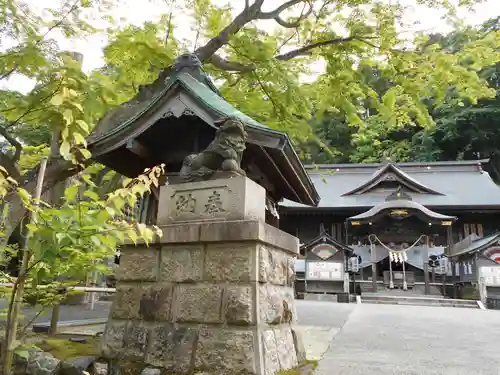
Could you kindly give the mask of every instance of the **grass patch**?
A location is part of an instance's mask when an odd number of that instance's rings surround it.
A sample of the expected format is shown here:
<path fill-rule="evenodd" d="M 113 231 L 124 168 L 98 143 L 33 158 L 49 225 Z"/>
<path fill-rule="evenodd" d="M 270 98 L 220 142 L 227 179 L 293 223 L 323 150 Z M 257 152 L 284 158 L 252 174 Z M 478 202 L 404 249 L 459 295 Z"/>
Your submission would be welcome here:
<path fill-rule="evenodd" d="M 311 360 L 307 360 L 303 362 L 302 362 L 297 368 L 286 370 L 280 372 L 276 375 L 312 375 L 318 364 L 318 361 Z"/>
<path fill-rule="evenodd" d="M 76 342 L 70 341 L 68 336 L 56 336 L 54 337 L 48 337 L 40 341 L 37 345 L 42 350 L 51 354 L 55 357 L 61 360 L 64 360 L 76 357 L 85 356 L 98 356 L 98 339 L 91 337 L 86 338 L 86 342 Z"/>
<path fill-rule="evenodd" d="M 86 338 L 86 342 L 75 342 L 71 341 L 69 336 L 56 336 L 50 337 L 46 335 L 40 335 L 38 334 L 31 337 L 29 341 L 30 341 L 42 350 L 51 354 L 60 360 L 67 360 L 75 357 L 88 356 L 98 356 L 98 346 L 99 338 L 91 337 Z M 277 375 L 312 375 L 318 364 L 318 361 L 312 360 L 306 360 L 297 367 L 289 370 L 280 371 Z"/>

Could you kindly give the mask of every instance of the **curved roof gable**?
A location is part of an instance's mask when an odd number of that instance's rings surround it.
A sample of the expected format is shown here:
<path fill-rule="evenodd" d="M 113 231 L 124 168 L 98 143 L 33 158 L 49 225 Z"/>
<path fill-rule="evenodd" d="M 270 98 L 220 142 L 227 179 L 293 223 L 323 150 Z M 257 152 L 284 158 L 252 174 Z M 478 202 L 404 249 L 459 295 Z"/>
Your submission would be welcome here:
<path fill-rule="evenodd" d="M 301 249 L 305 249 L 309 250 L 315 247 L 320 244 L 328 244 L 334 246 L 338 250 L 342 250 L 350 253 L 354 253 L 353 252 L 352 248 L 342 243 L 331 236 L 328 233 L 323 227 L 321 233 L 316 237 L 312 239 L 306 243 L 301 245 Z"/>
<path fill-rule="evenodd" d="M 432 221 L 436 222 L 447 223 L 455 221 L 457 218 L 453 216 L 444 215 L 437 212 L 433 211 L 418 203 L 413 201 L 411 197 L 407 194 L 401 186 L 398 189 L 387 196 L 385 202 L 379 204 L 367 211 L 347 219 L 351 223 L 356 221 L 359 222 L 371 220 L 373 218 L 382 216 L 390 210 L 390 216 L 393 216 L 402 218 L 410 216 L 409 211 L 418 212 L 417 216 L 422 216 Z"/>
<path fill-rule="evenodd" d="M 341 195 L 344 196 L 365 194 L 372 190 L 385 181 L 396 181 L 402 186 L 406 187 L 410 192 L 438 195 L 445 195 L 421 183 L 404 172 L 391 162 L 389 162 L 375 172 L 370 179 L 362 183 L 353 189 Z"/>
<path fill-rule="evenodd" d="M 410 209 L 421 212 L 422 214 L 430 219 L 438 221 L 455 221 L 457 217 L 441 214 L 433 211 L 416 202 L 408 200 L 403 199 L 399 200 L 389 200 L 376 206 L 365 212 L 348 218 L 347 221 L 361 221 L 368 220 L 380 214 L 385 210 L 400 209 Z"/>

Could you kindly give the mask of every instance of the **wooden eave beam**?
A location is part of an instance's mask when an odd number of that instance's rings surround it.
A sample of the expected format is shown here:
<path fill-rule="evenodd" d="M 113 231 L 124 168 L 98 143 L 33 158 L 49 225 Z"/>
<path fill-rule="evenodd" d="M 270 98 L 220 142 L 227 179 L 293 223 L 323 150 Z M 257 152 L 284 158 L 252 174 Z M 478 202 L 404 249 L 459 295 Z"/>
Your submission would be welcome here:
<path fill-rule="evenodd" d="M 125 148 L 143 159 L 151 159 L 152 155 L 148 148 L 147 148 L 136 139 L 133 139 L 128 141 Z"/>

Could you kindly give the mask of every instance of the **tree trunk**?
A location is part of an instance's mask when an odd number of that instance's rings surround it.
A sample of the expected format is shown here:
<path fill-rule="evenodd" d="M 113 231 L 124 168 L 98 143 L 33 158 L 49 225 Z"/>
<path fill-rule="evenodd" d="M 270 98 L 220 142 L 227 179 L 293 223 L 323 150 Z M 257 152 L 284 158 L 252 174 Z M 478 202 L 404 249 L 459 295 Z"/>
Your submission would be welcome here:
<path fill-rule="evenodd" d="M 25 236 L 23 247 L 23 255 L 19 275 L 14 286 L 12 291 L 6 328 L 5 347 L 3 367 L 3 375 L 12 375 L 14 359 L 14 355 L 16 347 L 18 325 L 19 323 L 21 306 L 24 295 L 24 290 L 31 257 L 31 253 L 28 244 L 28 240 L 29 236 Z M 34 199 L 36 205 L 42 194 L 42 190 L 47 163 L 45 158 L 40 164 L 38 175 L 36 181 Z"/>
<path fill-rule="evenodd" d="M 45 174 L 45 178 L 42 185 L 41 190 L 42 195 L 56 185 L 57 183 L 75 175 L 86 167 L 86 165 L 76 165 L 71 162 L 59 157 L 57 158 L 52 158 L 48 160 Z M 5 242 L 8 239 L 19 223 L 26 214 L 26 210 L 17 194 L 9 194 L 3 201 L 9 205 L 5 231 Z M 20 185 L 20 188 L 23 188 L 31 194 L 35 193 L 37 181 L 37 176 L 40 170 L 40 164 L 27 173 Z M 88 160 L 87 164 L 91 162 Z"/>

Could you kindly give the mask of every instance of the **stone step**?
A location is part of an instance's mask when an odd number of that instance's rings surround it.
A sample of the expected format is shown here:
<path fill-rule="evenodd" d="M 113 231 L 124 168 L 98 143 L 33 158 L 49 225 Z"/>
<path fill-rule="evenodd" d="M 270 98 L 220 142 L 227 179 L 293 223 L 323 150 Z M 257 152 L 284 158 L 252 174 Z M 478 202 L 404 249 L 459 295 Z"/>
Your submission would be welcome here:
<path fill-rule="evenodd" d="M 479 308 L 479 306 L 475 300 L 462 300 L 458 299 L 436 298 L 431 297 L 391 296 L 361 296 L 362 303 L 387 304 L 416 305 L 425 306 L 457 307 L 464 308 Z"/>
<path fill-rule="evenodd" d="M 447 307 L 466 308 L 470 308 L 475 309 L 480 308 L 476 305 L 460 304 L 443 304 L 437 303 L 429 304 L 418 302 L 412 302 L 378 301 L 370 301 L 366 302 L 366 301 L 362 303 L 376 304 L 397 305 L 421 306 L 428 306 Z"/>

